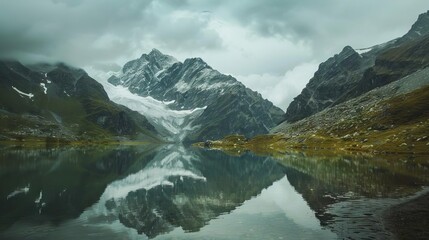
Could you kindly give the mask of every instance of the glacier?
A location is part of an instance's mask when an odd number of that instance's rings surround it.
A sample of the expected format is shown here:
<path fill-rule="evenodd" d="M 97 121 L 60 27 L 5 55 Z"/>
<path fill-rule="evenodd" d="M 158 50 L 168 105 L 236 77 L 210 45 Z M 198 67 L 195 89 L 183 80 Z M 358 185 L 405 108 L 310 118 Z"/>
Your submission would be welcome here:
<path fill-rule="evenodd" d="M 117 104 L 123 105 L 133 110 L 138 112 L 147 118 L 150 123 L 154 126 L 159 133 L 166 137 L 166 141 L 177 142 L 181 142 L 191 130 L 192 131 L 199 127 L 193 125 L 193 121 L 203 113 L 206 107 L 183 110 L 173 110 L 168 105 L 174 102 L 167 102 L 159 101 L 151 97 L 144 97 L 131 93 L 128 88 L 120 85 L 116 86 L 106 81 L 102 81 L 98 79 L 98 82 L 102 84 L 110 99 Z"/>

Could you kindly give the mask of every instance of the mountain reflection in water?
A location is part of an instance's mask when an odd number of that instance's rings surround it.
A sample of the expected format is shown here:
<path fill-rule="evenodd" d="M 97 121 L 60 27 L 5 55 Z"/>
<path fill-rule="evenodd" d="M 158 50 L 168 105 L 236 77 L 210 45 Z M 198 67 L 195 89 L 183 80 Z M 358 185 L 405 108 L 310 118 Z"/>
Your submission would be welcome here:
<path fill-rule="evenodd" d="M 0 155 L 0 206 L 2 213 L 0 217 L 0 239 L 143 239 L 148 238 L 171 239 L 185 239 L 206 237 L 212 239 L 331 239 L 343 236 L 340 232 L 350 225 L 338 225 L 338 219 L 347 223 L 336 209 L 336 205 L 363 199 L 374 199 L 378 200 L 403 198 L 421 190 L 427 183 L 427 166 L 416 160 L 390 162 L 386 160 L 352 156 L 314 156 L 301 153 L 283 155 L 280 159 L 257 156 L 247 153 L 240 156 L 230 156 L 218 151 L 201 150 L 178 145 L 148 146 L 131 146 L 46 149 L 33 150 L 2 147 Z M 389 236 L 381 229 L 362 231 L 360 236 Z M 355 212 L 365 212 L 366 206 L 362 207 Z"/>

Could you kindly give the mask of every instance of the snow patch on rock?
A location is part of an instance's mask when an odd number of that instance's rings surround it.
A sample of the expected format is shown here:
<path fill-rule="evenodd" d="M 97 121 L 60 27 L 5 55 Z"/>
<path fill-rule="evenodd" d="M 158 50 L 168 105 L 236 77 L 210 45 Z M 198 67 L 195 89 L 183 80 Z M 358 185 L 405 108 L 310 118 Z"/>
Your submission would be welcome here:
<path fill-rule="evenodd" d="M 44 91 L 44 94 L 47 94 L 47 90 L 48 90 L 45 84 L 46 83 L 40 83 L 40 85 Z"/>
<path fill-rule="evenodd" d="M 19 96 L 26 97 L 27 97 L 32 100 L 32 99 L 34 96 L 34 94 L 30 93 L 26 93 L 21 91 L 15 87 L 13 85 L 12 87 L 13 89 L 21 95 Z"/>

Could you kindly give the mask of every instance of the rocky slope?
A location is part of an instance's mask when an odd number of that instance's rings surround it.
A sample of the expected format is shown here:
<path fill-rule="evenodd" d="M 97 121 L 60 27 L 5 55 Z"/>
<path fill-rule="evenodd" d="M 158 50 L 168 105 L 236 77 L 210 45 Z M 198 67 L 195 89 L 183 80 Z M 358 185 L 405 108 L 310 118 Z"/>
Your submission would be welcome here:
<path fill-rule="evenodd" d="M 125 107 L 110 101 L 101 84 L 90 77 L 85 71 L 60 64 L 55 65 L 43 64 L 25 66 L 15 61 L 0 61 L 0 137 L 4 140 L 22 140 L 29 138 L 71 141 L 82 140 L 111 139 L 116 136 L 137 139 L 149 139 L 158 141 L 157 133 L 152 125 L 147 121 L 145 117 Z"/>
<path fill-rule="evenodd" d="M 261 97 L 261 95 L 247 88 L 231 76 L 222 74 L 212 68 L 199 58 L 186 59 L 183 63 L 154 49 L 148 54 L 144 54 L 138 59 L 129 62 L 123 67 L 121 75 L 111 77 L 108 82 L 114 85 L 127 87 L 132 93 L 145 97 L 150 97 L 167 104 L 169 109 L 176 111 L 192 111 L 199 110 L 200 112 L 176 125 L 175 131 L 169 131 L 174 135 L 180 135 L 179 141 L 190 141 L 220 138 L 228 134 L 236 133 L 250 136 L 267 133 L 269 129 L 277 125 L 282 119 L 283 111 Z M 156 124 L 157 129 L 165 128 L 165 123 Z"/>
<path fill-rule="evenodd" d="M 255 152 L 270 154 L 287 151 L 287 149 L 296 148 L 325 149 L 347 151 L 362 151 L 374 153 L 400 153 L 427 154 L 429 147 L 429 108 L 427 104 L 429 100 L 429 68 L 425 68 L 387 85 L 370 91 L 358 97 L 324 110 L 311 116 L 294 123 L 284 122 L 271 131 L 272 135 L 264 135 L 248 140 L 243 137 L 231 137 L 218 141 L 209 142 L 204 145 L 225 150 L 242 152 L 249 149 Z"/>
<path fill-rule="evenodd" d="M 429 140 L 428 136 L 429 128 L 429 119 L 427 102 L 429 98 L 429 68 L 425 68 L 400 80 L 373 90 L 356 98 L 320 112 L 307 118 L 292 124 L 284 123 L 273 129 L 271 133 L 278 133 L 288 139 L 288 143 L 300 147 L 310 146 L 317 142 L 319 147 L 334 148 L 343 148 L 353 150 L 358 150 L 382 152 L 395 152 L 418 153 L 428 152 Z"/>
<path fill-rule="evenodd" d="M 341 52 L 320 65 L 314 76 L 303 90 L 301 94 L 295 98 L 286 111 L 285 118 L 286 122 L 295 122 L 309 116 L 328 108 L 358 96 L 370 90 L 397 80 L 427 66 L 429 61 L 428 51 L 429 17 L 429 11 L 420 15 L 417 21 L 412 27 L 409 32 L 402 37 L 380 45 L 365 49 L 356 50 L 349 46 L 345 47 Z"/>

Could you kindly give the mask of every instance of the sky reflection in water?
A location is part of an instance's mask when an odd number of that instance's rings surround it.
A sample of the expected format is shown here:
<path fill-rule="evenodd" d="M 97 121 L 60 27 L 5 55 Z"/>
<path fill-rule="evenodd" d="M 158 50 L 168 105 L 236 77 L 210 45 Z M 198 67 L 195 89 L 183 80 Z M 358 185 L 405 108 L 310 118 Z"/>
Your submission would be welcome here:
<path fill-rule="evenodd" d="M 230 156 L 220 152 L 186 148 L 179 145 L 169 145 L 161 147 L 140 146 L 75 149 L 71 148 L 41 150 L 3 149 L 0 156 L 1 212 L 0 238 L 13 239 L 59 239 L 143 239 L 147 238 L 174 239 L 272 239 L 336 239 L 335 217 L 329 214 L 335 204 L 363 198 L 401 198 L 419 191 L 428 181 L 419 161 L 395 161 L 396 166 L 387 160 L 371 159 L 367 157 L 331 156 L 318 157 L 301 153 L 286 155 L 276 160 L 247 153 L 241 156 Z M 365 179 L 365 183 L 354 180 Z"/>

